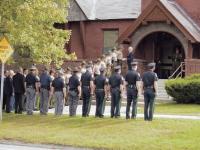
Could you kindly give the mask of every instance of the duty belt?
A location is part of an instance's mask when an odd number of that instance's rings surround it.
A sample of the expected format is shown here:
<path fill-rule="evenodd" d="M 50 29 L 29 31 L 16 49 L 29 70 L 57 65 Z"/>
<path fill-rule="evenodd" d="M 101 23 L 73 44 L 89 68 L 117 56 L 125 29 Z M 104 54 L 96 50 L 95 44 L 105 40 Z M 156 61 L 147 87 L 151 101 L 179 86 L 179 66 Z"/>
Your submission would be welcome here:
<path fill-rule="evenodd" d="M 104 89 L 95 89 L 98 91 L 104 91 Z"/>
<path fill-rule="evenodd" d="M 90 86 L 81 86 L 84 88 L 90 88 Z"/>
<path fill-rule="evenodd" d="M 132 88 L 132 89 L 137 87 L 134 85 L 128 85 L 128 88 Z"/>
<path fill-rule="evenodd" d="M 155 87 L 151 86 L 148 86 L 144 87 L 144 89 L 153 89 Z"/>
<path fill-rule="evenodd" d="M 30 86 L 27 86 L 27 88 L 36 88 L 32 85 L 28 85 Z"/>

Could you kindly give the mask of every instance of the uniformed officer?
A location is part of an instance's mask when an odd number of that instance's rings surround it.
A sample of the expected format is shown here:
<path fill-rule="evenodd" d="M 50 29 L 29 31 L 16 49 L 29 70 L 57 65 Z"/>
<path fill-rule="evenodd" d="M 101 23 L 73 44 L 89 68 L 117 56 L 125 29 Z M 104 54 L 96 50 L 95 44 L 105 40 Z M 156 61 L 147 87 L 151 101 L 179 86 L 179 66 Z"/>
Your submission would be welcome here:
<path fill-rule="evenodd" d="M 60 70 L 57 70 L 56 78 L 53 80 L 52 85 L 52 89 L 51 96 L 53 92 L 54 93 L 55 101 L 55 115 L 62 115 L 63 113 L 64 102 L 65 94 L 65 88 L 64 79 L 62 77 L 63 73 L 62 69 L 58 69 Z"/>
<path fill-rule="evenodd" d="M 151 63 L 147 65 L 149 66 L 148 67 L 149 71 L 145 72 L 142 78 L 143 83 L 142 87 L 144 95 L 144 104 L 145 102 L 144 109 L 144 117 L 145 121 L 152 121 L 153 119 L 154 108 L 155 98 L 157 95 L 158 88 L 157 85 L 158 78 L 156 73 L 154 73 L 155 68 L 156 64 L 155 63 Z"/>
<path fill-rule="evenodd" d="M 88 117 L 89 115 L 91 104 L 91 96 L 93 93 L 93 82 L 92 75 L 90 71 L 91 70 L 91 66 L 87 65 L 86 70 L 86 71 L 83 75 L 82 73 L 81 79 L 82 95 L 83 102 L 82 111 L 82 116 L 84 117 Z"/>
<path fill-rule="evenodd" d="M 96 98 L 96 111 L 95 116 L 98 117 L 102 118 L 104 117 L 103 113 L 105 105 L 105 95 L 107 88 L 107 81 L 108 83 L 106 76 L 105 78 L 104 71 L 105 70 L 102 66 L 102 68 L 100 68 L 100 75 L 96 76 L 94 80 L 94 86 Z"/>
<path fill-rule="evenodd" d="M 49 106 L 50 88 L 52 80 L 49 74 L 48 75 L 48 70 L 46 67 L 40 77 L 40 114 L 43 115 L 47 115 Z"/>
<path fill-rule="evenodd" d="M 115 68 L 114 66 L 114 74 L 109 78 L 109 82 L 111 94 L 111 118 L 116 117 L 116 118 L 120 117 L 120 106 L 121 98 L 121 94 L 123 90 L 123 80 L 121 74 L 120 76 L 121 68 L 120 66 L 116 66 Z"/>
<path fill-rule="evenodd" d="M 36 76 L 36 67 L 34 66 L 33 65 L 30 69 L 30 73 L 26 76 L 25 81 L 26 90 L 26 94 L 27 106 L 26 104 L 27 115 L 32 115 L 33 113 L 34 108 L 34 104 L 36 100 L 36 96 L 39 90 L 38 91 L 39 87 L 39 83 L 38 85 L 39 81 L 38 78 Z"/>
<path fill-rule="evenodd" d="M 128 72 L 125 77 L 127 93 L 127 100 L 126 115 L 126 119 L 130 119 L 130 107 L 132 103 L 132 114 L 131 118 L 134 119 L 136 118 L 137 112 L 137 103 L 138 93 L 140 88 L 139 87 L 140 75 L 137 71 L 137 62 L 132 62 L 131 65 L 132 65 L 132 69 L 128 71 Z"/>
<path fill-rule="evenodd" d="M 81 95 L 81 90 L 79 78 L 78 79 L 77 73 L 79 72 L 78 68 L 75 68 L 73 72 L 73 74 L 69 79 L 68 87 L 69 89 L 69 115 L 72 116 L 76 116 L 76 112 L 78 104 L 78 101 Z"/>

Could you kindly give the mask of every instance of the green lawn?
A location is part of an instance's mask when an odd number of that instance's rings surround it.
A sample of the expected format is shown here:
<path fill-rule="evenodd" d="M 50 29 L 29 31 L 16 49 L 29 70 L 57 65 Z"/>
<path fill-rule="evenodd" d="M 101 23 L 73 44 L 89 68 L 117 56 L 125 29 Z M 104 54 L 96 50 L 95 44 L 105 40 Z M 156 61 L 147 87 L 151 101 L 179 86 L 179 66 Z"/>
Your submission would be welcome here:
<path fill-rule="evenodd" d="M 158 114 L 172 114 L 187 115 L 195 115 L 200 116 L 200 105 L 194 104 L 182 104 L 172 103 L 168 103 L 166 104 L 159 104 L 155 106 L 155 113 Z M 140 112 L 143 112 L 143 107 L 140 107 Z"/>
<path fill-rule="evenodd" d="M 200 149 L 200 121 L 182 120 L 173 120 L 157 119 L 152 122 L 146 122 L 141 119 L 136 120 L 114 119 L 107 118 L 101 119 L 95 119 L 94 117 L 86 118 L 82 118 L 78 117 L 74 118 L 69 118 L 68 116 L 56 117 L 52 115 L 46 116 L 42 116 L 36 115 L 32 116 L 8 114 L 4 114 L 3 122 L 0 125 L 0 139 L 18 140 L 24 142 L 52 144 L 67 145 L 82 147 L 86 147 L 102 149 L 125 150 L 171 150 L 196 150 Z"/>

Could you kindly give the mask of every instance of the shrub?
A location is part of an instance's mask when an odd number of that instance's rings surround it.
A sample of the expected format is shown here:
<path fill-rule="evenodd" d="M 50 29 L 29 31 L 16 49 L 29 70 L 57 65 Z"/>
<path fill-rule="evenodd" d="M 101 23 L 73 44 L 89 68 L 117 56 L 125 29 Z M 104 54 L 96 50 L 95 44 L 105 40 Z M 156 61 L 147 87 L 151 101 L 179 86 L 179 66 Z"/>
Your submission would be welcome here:
<path fill-rule="evenodd" d="M 189 77 L 187 77 L 184 79 L 173 79 L 166 82 L 165 88 L 167 92 L 170 96 L 174 98 L 174 100 L 178 103 L 200 103 L 200 75 L 193 75 Z"/>

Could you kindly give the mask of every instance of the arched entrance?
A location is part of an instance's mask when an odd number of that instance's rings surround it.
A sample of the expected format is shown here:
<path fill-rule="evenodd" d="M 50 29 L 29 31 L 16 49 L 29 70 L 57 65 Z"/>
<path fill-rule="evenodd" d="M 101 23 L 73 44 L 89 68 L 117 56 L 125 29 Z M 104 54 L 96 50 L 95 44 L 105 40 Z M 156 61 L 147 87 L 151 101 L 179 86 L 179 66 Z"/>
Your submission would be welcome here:
<path fill-rule="evenodd" d="M 185 57 L 184 47 L 181 43 L 176 37 L 169 33 L 159 31 L 161 32 L 154 32 L 147 35 L 140 41 L 136 47 L 136 50 L 135 57 L 140 59 L 145 60 L 148 62 L 156 62 L 157 66 L 156 71 L 160 79 L 166 79 L 173 74 L 173 72 L 177 69 L 180 64 L 180 62 L 184 61 Z"/>

